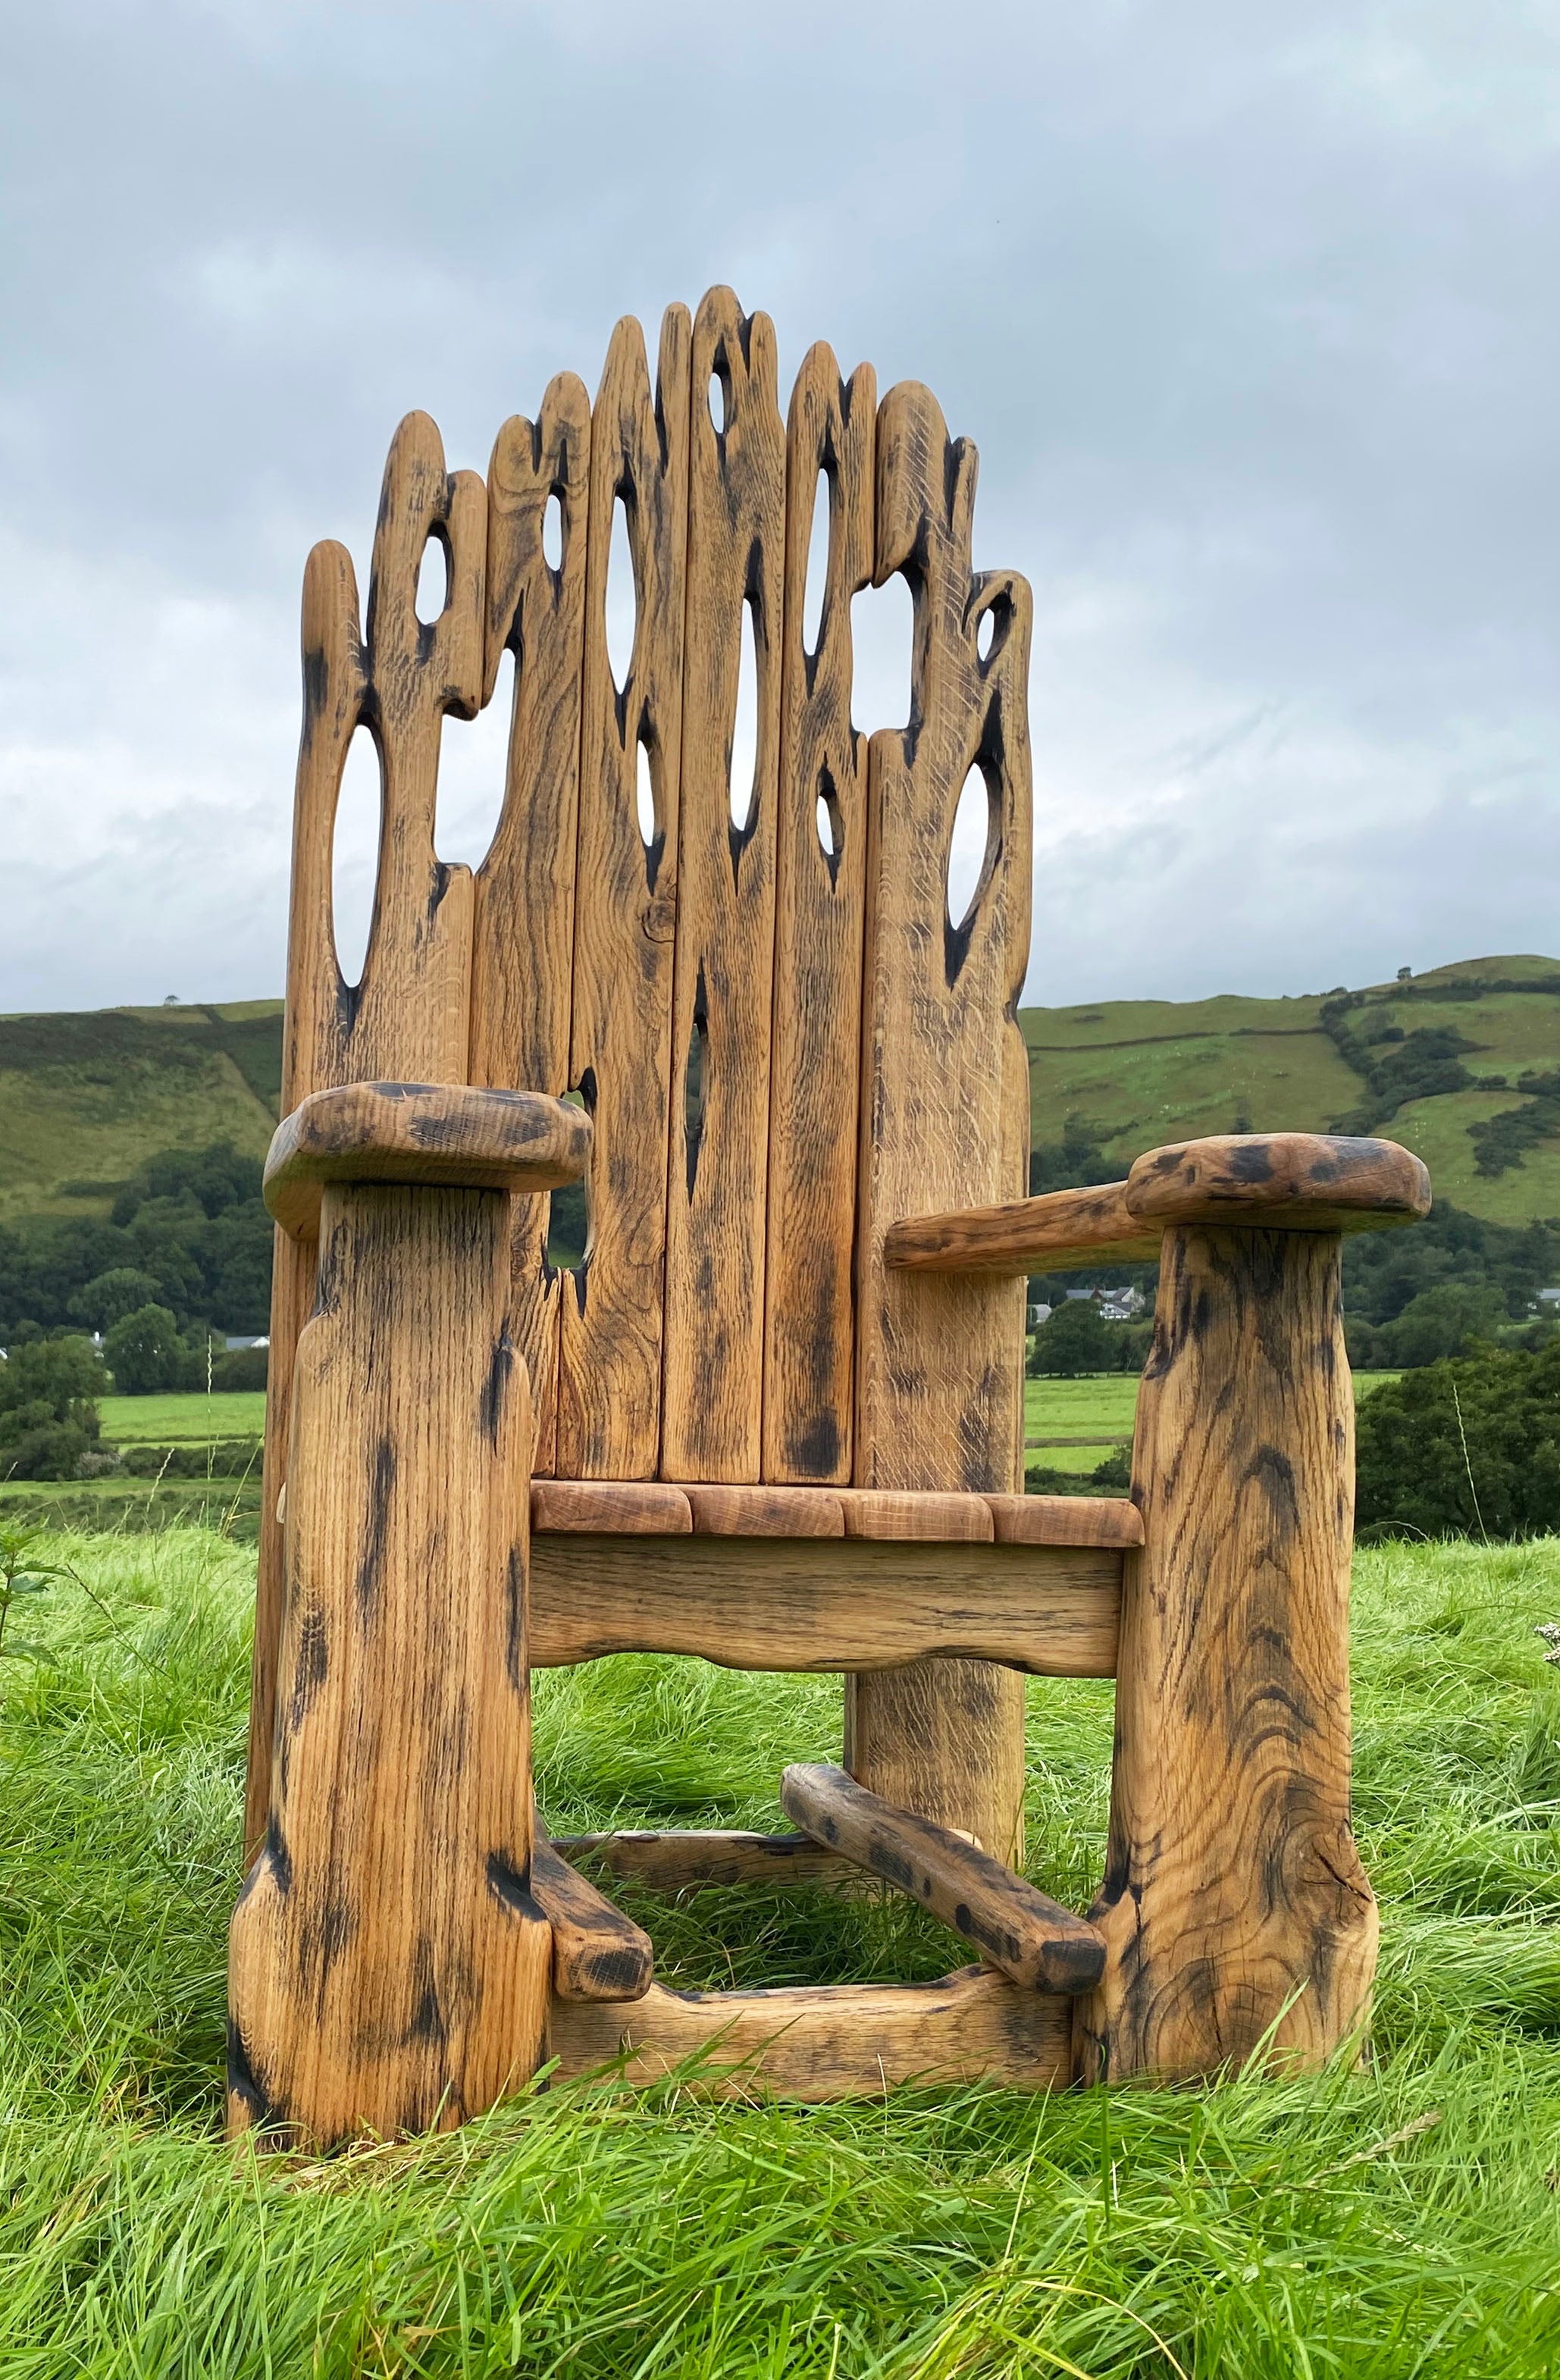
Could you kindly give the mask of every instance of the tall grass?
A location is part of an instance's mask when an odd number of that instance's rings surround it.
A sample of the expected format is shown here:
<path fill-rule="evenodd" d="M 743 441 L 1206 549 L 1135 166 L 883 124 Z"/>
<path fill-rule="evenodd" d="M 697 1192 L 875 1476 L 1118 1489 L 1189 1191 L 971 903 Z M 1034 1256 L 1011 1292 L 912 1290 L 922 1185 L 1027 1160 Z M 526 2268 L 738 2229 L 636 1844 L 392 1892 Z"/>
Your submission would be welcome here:
<path fill-rule="evenodd" d="M 27 1613 L 53 1664 L 4 1663 L 0 1756 L 0 2374 L 332 2374 L 806 2375 L 931 2380 L 983 2375 L 1540 2375 L 1560 2362 L 1560 1688 L 1531 1630 L 1560 1614 L 1560 1548 L 1385 1548 L 1359 1559 L 1356 1609 L 1357 1810 L 1364 1853 L 1383 1901 L 1383 1962 L 1372 2053 L 1362 2069 L 1176 2092 L 908 2094 L 840 2108 L 724 2108 L 678 2088 L 537 2091 L 454 2137 L 302 2166 L 232 2151 L 219 2138 L 224 1936 L 236 1875 L 252 1557 L 201 1531 L 60 1541 L 79 1577 Z M 733 1677 L 692 1664 L 633 1658 L 537 1681 L 539 1785 L 552 1824 L 780 1824 L 774 1787 L 783 1761 L 836 1749 L 840 1694 L 829 1681 Z M 939 1973 L 962 1954 L 914 1911 L 752 1890 L 633 1905 L 653 1918 L 663 1976 L 687 1985 Z M 1082 1906 L 1101 1866 L 1112 1708 L 1108 1686 L 1045 1684 L 1031 1688 L 1030 1829 L 1036 1878 Z"/>

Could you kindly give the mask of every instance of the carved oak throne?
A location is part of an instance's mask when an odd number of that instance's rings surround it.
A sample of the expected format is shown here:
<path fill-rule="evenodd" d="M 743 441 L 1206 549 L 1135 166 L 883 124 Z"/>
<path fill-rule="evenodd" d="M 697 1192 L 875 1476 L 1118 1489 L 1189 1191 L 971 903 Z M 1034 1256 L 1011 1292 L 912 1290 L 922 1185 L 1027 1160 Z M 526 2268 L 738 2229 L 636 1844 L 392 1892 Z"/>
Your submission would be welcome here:
<path fill-rule="evenodd" d="M 976 461 L 926 392 L 809 352 L 781 422 L 773 326 L 722 290 L 665 316 L 653 384 L 637 323 L 618 324 L 593 405 L 571 374 L 499 431 L 487 478 L 448 472 L 433 422 L 408 417 L 388 457 L 365 615 L 346 551 L 320 545 L 307 565 L 282 1125 L 266 1172 L 277 1237 L 248 1820 L 254 1858 L 232 1924 L 232 2117 L 317 2141 L 459 2121 L 553 2060 L 567 2075 L 618 2058 L 645 2078 L 713 2044 L 706 2078 L 828 2096 L 915 2077 L 1050 2087 L 1079 2074 L 1209 2071 L 1262 2039 L 1320 2058 L 1356 2022 L 1373 1969 L 1374 1908 L 1349 1835 L 1347 1633 L 1353 1416 L 1339 1315 L 1339 1233 L 1424 1210 L 1423 1168 L 1391 1145 L 1279 1136 L 1154 1151 L 1115 1188 L 1025 1199 L 1030 1091 L 1016 1011 L 1030 941 L 1029 588 L 969 564 Z M 550 1844 L 530 1799 L 528 1671 L 632 1648 L 847 1678 L 842 1767 L 786 1772 L 791 1836 L 628 1835 Z M 657 1883 L 863 1872 L 922 1900 L 981 1959 L 938 1985 L 687 1996 L 654 1984 L 651 1943 L 571 1864 L 585 1853 Z M 1024 1276 L 1091 1256 L 1161 1256 L 1161 1293 L 1127 1501 L 1022 1496 Z M 1020 1877 L 1024 1676 L 1115 1676 L 1118 1711 L 1109 1869 L 1089 1919 L 1065 1912 Z M 506 648 L 516 657 L 504 811 L 476 875 L 435 856 L 441 728 L 490 700 Z M 383 767 L 377 902 L 360 983 L 343 981 L 331 915 L 335 810 L 349 739 L 366 724 Z M 902 572 L 914 598 L 910 722 L 864 741 L 851 725 L 851 597 Z M 971 771 L 987 792 L 986 854 L 967 916 L 947 900 L 952 822 Z M 633 554 L 633 658 L 615 684 L 605 640 L 609 543 L 619 502 Z M 740 643 L 756 657 L 757 759 L 746 812 L 729 787 Z M 549 1192 L 584 1178 L 590 1242 L 572 1271 L 547 1263 Z M 826 593 L 810 647 L 803 602 L 819 474 L 829 486 Z M 427 541 L 444 546 L 448 592 L 432 625 L 414 604 Z"/>

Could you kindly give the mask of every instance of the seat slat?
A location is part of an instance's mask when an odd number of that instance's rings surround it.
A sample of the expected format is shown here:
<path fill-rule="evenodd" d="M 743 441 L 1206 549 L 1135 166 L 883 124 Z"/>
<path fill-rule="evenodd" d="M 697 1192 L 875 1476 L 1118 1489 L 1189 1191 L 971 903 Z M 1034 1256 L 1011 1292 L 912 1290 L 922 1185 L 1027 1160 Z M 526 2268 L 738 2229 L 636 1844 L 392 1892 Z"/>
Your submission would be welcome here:
<path fill-rule="evenodd" d="M 531 1525 L 534 1532 L 544 1534 L 594 1534 L 628 1536 L 691 1534 L 694 1524 L 688 1496 L 678 1488 L 660 1482 L 631 1482 L 538 1480 L 532 1483 Z"/>
<path fill-rule="evenodd" d="M 785 436 L 778 407 L 774 329 L 765 315 L 744 317 L 731 290 L 714 289 L 701 303 L 693 334 L 683 753 L 665 1253 L 665 1334 L 660 1475 L 669 1478 L 756 1483 L 761 1474 L 763 1304 L 785 504 Z M 733 755 L 741 649 L 750 633 L 756 660 L 757 744 L 750 809 Z M 711 418 L 712 378 L 724 389 L 724 430 Z M 690 1090 L 690 1053 L 696 1053 L 698 1078 Z"/>
<path fill-rule="evenodd" d="M 818 1488 L 758 1486 L 689 1485 L 684 1490 L 692 1508 L 694 1532 L 701 1535 L 735 1537 L 842 1537 L 847 1530 L 839 1496 Z"/>
<path fill-rule="evenodd" d="M 505 650 L 516 657 L 503 808 L 475 882 L 469 1075 L 470 1084 L 561 1095 L 568 1088 L 580 708 L 585 595 L 591 410 L 585 386 L 573 373 L 563 373 L 548 385 L 535 423 L 521 416 L 505 422 L 494 442 L 488 476 L 486 616 L 483 702 L 492 701 Z M 545 1263 L 550 1200 L 534 1195 L 511 1200 L 511 1332 L 530 1376 L 537 1427 L 536 1471 L 554 1470 L 560 1279 Z M 546 562 L 543 520 L 555 492 L 561 509 L 562 550 L 556 572 Z"/>
<path fill-rule="evenodd" d="M 588 1189 L 591 1236 L 583 1265 L 561 1297 L 555 1470 L 565 1477 L 647 1478 L 656 1471 L 660 1428 L 670 1039 L 681 767 L 690 322 L 686 308 L 673 306 L 663 320 L 657 384 L 652 395 L 640 326 L 627 319 L 615 329 L 592 413 L 570 1073 L 593 1117 L 595 1140 Z M 632 658 L 621 693 L 613 681 L 605 629 L 614 505 L 623 495 L 638 593 Z M 654 797 L 654 832 L 648 847 L 640 832 L 637 791 L 640 744 L 646 749 Z"/>
<path fill-rule="evenodd" d="M 832 349 L 820 342 L 805 358 L 791 396 L 787 427 L 785 591 L 766 1276 L 762 1468 L 766 1480 L 847 1482 L 851 1478 L 854 1369 L 853 1218 L 857 1196 L 860 1004 L 866 848 L 867 743 L 852 725 L 852 598 L 873 576 L 876 378 L 869 364 L 843 382 Z M 823 600 L 814 651 L 804 637 L 808 579 L 826 560 L 809 553 L 820 469 L 829 474 L 830 515 Z M 824 850 L 819 806 L 830 820 L 832 849 Z"/>

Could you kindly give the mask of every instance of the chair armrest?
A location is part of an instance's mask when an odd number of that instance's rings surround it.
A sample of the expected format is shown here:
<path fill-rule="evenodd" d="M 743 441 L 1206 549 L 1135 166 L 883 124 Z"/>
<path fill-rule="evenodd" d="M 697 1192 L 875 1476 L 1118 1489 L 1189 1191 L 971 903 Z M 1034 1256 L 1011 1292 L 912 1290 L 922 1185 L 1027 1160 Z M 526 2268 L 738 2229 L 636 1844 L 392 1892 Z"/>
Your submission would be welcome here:
<path fill-rule="evenodd" d="M 322 1192 L 325 1184 L 381 1184 L 540 1193 L 579 1180 L 589 1159 L 592 1124 L 583 1110 L 549 1096 L 516 1090 L 385 1083 L 347 1085 L 312 1093 L 279 1125 L 268 1154 L 262 1184 L 265 1202 L 275 1220 L 296 1240 L 317 1237 Z"/>
<path fill-rule="evenodd" d="M 1216 1137 L 1166 1147 L 1140 1157 L 1125 1182 L 896 1222 L 884 1236 L 884 1261 L 894 1269 L 1021 1275 L 1073 1269 L 1081 1258 L 1115 1263 L 1154 1261 L 1164 1230 L 1170 1225 L 1217 1224 L 1318 1232 L 1377 1229 L 1417 1220 L 1431 1209 L 1428 1171 L 1417 1157 L 1392 1141 L 1286 1134 Z"/>

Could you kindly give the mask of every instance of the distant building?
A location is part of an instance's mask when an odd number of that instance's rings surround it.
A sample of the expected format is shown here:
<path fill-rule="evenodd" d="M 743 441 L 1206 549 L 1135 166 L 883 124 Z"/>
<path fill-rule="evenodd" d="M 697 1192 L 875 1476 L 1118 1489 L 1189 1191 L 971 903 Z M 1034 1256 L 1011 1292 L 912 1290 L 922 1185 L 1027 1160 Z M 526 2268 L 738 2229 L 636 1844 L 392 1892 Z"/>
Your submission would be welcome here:
<path fill-rule="evenodd" d="M 254 1336 L 237 1336 L 229 1335 L 225 1338 L 225 1348 L 227 1353 L 257 1348 L 269 1349 L 269 1335 Z"/>

